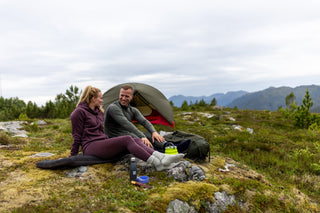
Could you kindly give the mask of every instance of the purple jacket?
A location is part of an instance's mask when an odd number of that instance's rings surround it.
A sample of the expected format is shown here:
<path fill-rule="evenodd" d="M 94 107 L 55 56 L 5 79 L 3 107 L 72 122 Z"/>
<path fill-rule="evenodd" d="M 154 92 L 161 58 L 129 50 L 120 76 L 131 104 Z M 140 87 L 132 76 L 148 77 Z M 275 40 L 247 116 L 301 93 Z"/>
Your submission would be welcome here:
<path fill-rule="evenodd" d="M 71 119 L 72 130 L 73 142 L 71 150 L 71 156 L 77 155 L 79 151 L 79 147 L 81 146 L 83 151 L 85 152 L 86 147 L 90 142 L 98 140 L 103 140 L 109 138 L 105 134 L 103 128 L 103 114 L 98 107 L 94 110 L 91 109 L 86 102 L 81 102 L 72 113 L 70 117 Z"/>

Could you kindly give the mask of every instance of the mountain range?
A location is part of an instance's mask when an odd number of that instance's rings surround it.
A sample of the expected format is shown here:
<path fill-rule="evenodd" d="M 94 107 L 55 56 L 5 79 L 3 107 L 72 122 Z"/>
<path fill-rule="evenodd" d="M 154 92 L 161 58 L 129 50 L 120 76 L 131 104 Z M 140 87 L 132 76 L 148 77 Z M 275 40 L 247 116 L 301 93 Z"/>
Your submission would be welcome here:
<path fill-rule="evenodd" d="M 174 106 L 181 107 L 182 103 L 186 100 L 188 104 L 193 104 L 202 100 L 209 104 L 215 97 L 217 105 L 233 108 L 233 107 L 237 107 L 239 109 L 262 110 L 267 110 L 274 111 L 282 107 L 286 107 L 285 101 L 286 97 L 292 92 L 294 94 L 297 105 L 301 105 L 303 99 L 306 93 L 307 88 L 313 103 L 313 108 L 312 106 L 311 111 L 316 112 L 320 112 L 320 86 L 316 85 L 304 85 L 302 86 L 294 87 L 294 88 L 285 86 L 279 87 L 270 87 L 266 89 L 257 92 L 235 91 L 225 93 L 216 93 L 209 96 L 188 96 L 178 95 L 170 97 L 168 100 L 173 102 Z"/>

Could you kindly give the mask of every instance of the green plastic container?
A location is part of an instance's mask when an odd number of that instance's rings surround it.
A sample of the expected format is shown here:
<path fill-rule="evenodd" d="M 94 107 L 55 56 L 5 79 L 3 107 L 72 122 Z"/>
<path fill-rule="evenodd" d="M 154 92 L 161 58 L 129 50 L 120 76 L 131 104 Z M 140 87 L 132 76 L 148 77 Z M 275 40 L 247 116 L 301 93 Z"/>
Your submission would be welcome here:
<path fill-rule="evenodd" d="M 170 155 L 178 154 L 178 151 L 176 146 L 167 146 L 165 149 L 165 154 L 172 154 Z"/>

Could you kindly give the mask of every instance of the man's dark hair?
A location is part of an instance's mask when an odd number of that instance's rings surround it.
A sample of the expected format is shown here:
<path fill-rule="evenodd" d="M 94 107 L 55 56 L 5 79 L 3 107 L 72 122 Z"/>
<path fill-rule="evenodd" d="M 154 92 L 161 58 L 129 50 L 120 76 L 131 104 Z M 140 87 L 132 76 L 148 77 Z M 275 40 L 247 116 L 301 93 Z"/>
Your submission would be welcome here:
<path fill-rule="evenodd" d="M 121 88 L 122 89 L 126 90 L 131 89 L 132 90 L 132 94 L 134 94 L 134 90 L 132 86 L 128 84 L 124 84 L 126 85 L 122 85 Z"/>

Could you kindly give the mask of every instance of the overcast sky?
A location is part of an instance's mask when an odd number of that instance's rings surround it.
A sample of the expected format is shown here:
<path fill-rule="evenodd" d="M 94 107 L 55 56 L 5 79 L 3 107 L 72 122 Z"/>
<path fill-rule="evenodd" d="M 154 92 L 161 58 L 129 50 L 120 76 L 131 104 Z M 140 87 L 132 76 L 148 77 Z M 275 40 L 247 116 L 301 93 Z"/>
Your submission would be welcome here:
<path fill-rule="evenodd" d="M 118 84 L 128 82 L 137 82 L 149 84 L 159 89 L 168 98 L 174 95 L 198 96 L 242 90 L 253 92 L 265 89 L 271 86 L 286 86 L 295 87 L 301 85 L 320 84 L 320 0 L 163 0 L 159 1 L 149 0 L 36 0 L 0 0 L 0 65 L 1 95 L 6 98 L 17 97 L 25 101 L 31 101 L 41 105 L 50 100 L 54 101 L 57 94 L 64 93 L 72 84 L 82 90 L 88 85 L 96 86 L 104 92 Z"/>

